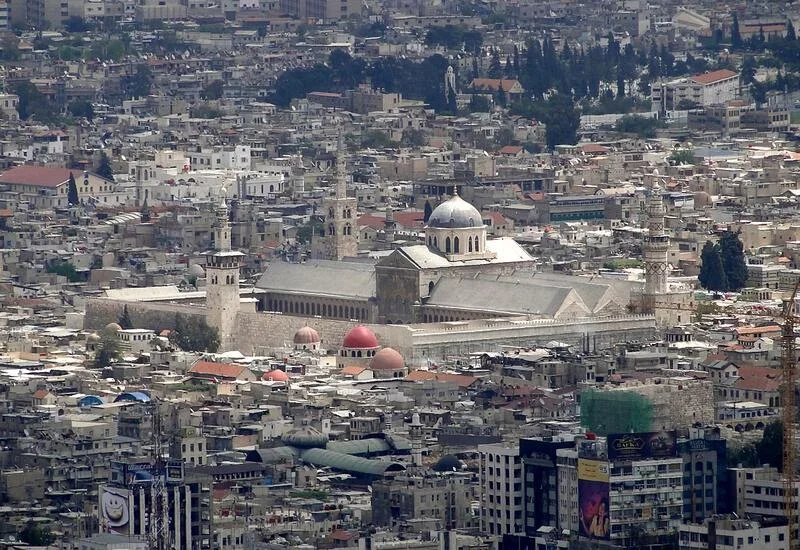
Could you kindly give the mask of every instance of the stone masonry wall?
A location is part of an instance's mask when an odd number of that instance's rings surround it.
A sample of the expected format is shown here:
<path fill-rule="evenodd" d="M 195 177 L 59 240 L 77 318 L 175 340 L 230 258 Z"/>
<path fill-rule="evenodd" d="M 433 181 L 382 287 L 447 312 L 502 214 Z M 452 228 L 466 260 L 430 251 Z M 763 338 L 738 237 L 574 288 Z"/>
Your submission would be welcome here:
<path fill-rule="evenodd" d="M 144 302 L 131 302 L 98 298 L 88 300 L 86 304 L 84 322 L 84 330 L 100 330 L 109 323 L 116 322 L 122 314 L 123 308 L 127 306 L 129 315 L 135 328 L 151 329 L 156 331 L 174 328 L 176 315 L 181 315 L 188 318 L 195 317 L 205 318 L 205 309 L 191 306 L 162 303 Z"/>
<path fill-rule="evenodd" d="M 295 332 L 300 328 L 307 325 L 313 328 L 320 334 L 323 349 L 338 350 L 346 333 L 359 323 L 351 321 L 302 317 L 282 314 L 247 312 L 239 312 L 237 319 L 237 328 L 234 338 L 234 348 L 245 354 L 257 354 L 269 348 L 279 347 L 283 345 L 292 346 Z"/>

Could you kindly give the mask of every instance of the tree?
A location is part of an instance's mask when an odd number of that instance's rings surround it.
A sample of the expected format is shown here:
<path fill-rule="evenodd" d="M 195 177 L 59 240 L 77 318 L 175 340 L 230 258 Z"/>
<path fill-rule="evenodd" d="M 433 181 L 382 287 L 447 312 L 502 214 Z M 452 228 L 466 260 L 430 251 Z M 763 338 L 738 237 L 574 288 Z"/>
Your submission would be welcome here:
<path fill-rule="evenodd" d="M 766 464 L 777 467 L 780 472 L 783 472 L 783 424 L 781 420 L 774 420 L 765 426 L 761 440 L 755 444 L 755 447 L 759 461 L 759 466 Z"/>
<path fill-rule="evenodd" d="M 19 533 L 19 537 L 20 541 L 32 546 L 42 547 L 49 546 L 55 539 L 51 532 L 43 527 L 38 525 L 33 520 L 27 522 L 26 526 Z"/>
<path fill-rule="evenodd" d="M 494 79 L 501 78 L 502 74 L 502 68 L 498 49 L 494 48 L 492 50 L 492 55 L 490 63 L 488 70 L 488 77 Z"/>
<path fill-rule="evenodd" d="M 558 144 L 574 144 L 578 142 L 577 132 L 580 126 L 580 112 L 576 107 L 572 98 L 566 95 L 560 94 L 554 94 L 549 97 L 546 103 L 547 110 L 543 120 L 546 125 L 546 140 L 548 148 L 552 151 Z"/>
<path fill-rule="evenodd" d="M 797 39 L 796 32 L 793 24 L 791 20 L 787 20 L 786 34 L 785 38 L 788 42 L 792 42 Z"/>
<path fill-rule="evenodd" d="M 0 41 L 0 60 L 9 61 L 17 61 L 20 57 L 19 42 L 19 38 L 12 33 L 6 33 Z"/>
<path fill-rule="evenodd" d="M 715 291 L 725 291 L 729 288 L 725 270 L 723 266 L 719 245 L 708 240 L 704 246 L 701 253 L 701 270 L 698 279 L 702 287 L 708 290 Z"/>
<path fill-rule="evenodd" d="M 79 282 L 81 278 L 73 264 L 65 261 L 60 261 L 52 264 L 47 267 L 47 272 L 50 273 L 65 277 L 70 283 Z"/>
<path fill-rule="evenodd" d="M 755 82 L 755 77 L 757 64 L 753 55 L 747 55 L 743 60 L 741 67 L 741 77 L 743 85 L 749 85 Z"/>
<path fill-rule="evenodd" d="M 47 124 L 53 123 L 58 120 L 58 115 L 49 99 L 31 82 L 26 80 L 19 82 L 11 87 L 11 91 L 19 97 L 17 108 L 20 118 L 27 120 L 32 118 L 40 122 Z"/>
<path fill-rule="evenodd" d="M 373 148 L 378 149 L 390 147 L 394 144 L 387 133 L 380 130 L 368 130 L 362 134 L 361 146 L 365 148 Z"/>
<path fill-rule="evenodd" d="M 470 112 L 488 112 L 490 109 L 490 104 L 488 100 L 482 95 L 471 94 L 469 105 L 468 107 Z"/>
<path fill-rule="evenodd" d="M 176 345 L 184 351 L 207 352 L 216 352 L 220 343 L 218 330 L 208 325 L 204 318 L 193 317 L 189 319 L 185 319 L 180 315 L 176 315 L 175 328 L 170 334 L 170 340 Z"/>
<path fill-rule="evenodd" d="M 217 100 L 222 98 L 224 93 L 224 84 L 222 80 L 215 80 L 202 89 L 201 94 L 201 98 L 204 100 Z"/>
<path fill-rule="evenodd" d="M 85 100 L 75 100 L 69 104 L 68 109 L 71 115 L 78 118 L 82 117 L 87 119 L 90 123 L 93 120 L 94 114 L 92 103 Z"/>
<path fill-rule="evenodd" d="M 731 43 L 734 49 L 740 49 L 742 45 L 742 40 L 740 32 L 740 28 L 737 13 L 734 12 L 733 16 L 733 20 L 731 28 Z"/>
<path fill-rule="evenodd" d="M 662 121 L 651 117 L 646 117 L 639 115 L 625 115 L 618 120 L 615 126 L 616 131 L 624 133 L 633 133 L 644 138 L 651 138 L 655 137 L 657 128 L 666 126 Z"/>
<path fill-rule="evenodd" d="M 673 165 L 683 165 L 694 164 L 695 161 L 694 152 L 692 149 L 679 149 L 674 151 L 668 158 L 668 161 Z"/>
<path fill-rule="evenodd" d="M 309 222 L 299 227 L 296 234 L 296 240 L 301 243 L 307 244 L 311 242 L 313 234 L 321 231 L 323 227 L 323 222 L 317 218 L 312 216 Z"/>
<path fill-rule="evenodd" d="M 429 201 L 427 199 L 424 206 L 424 215 L 423 220 L 426 224 L 427 223 L 431 215 L 433 210 L 431 205 Z"/>
<path fill-rule="evenodd" d="M 502 107 L 506 107 L 507 103 L 506 95 L 502 85 L 502 80 L 498 86 L 498 89 L 496 93 L 495 101 L 498 106 Z"/>
<path fill-rule="evenodd" d="M 114 172 L 111 166 L 110 160 L 107 154 L 103 151 L 101 153 L 99 161 L 95 171 L 97 175 L 111 181 L 115 181 L 114 178 Z"/>
<path fill-rule="evenodd" d="M 99 349 L 98 349 L 94 359 L 94 367 L 100 369 L 108 367 L 113 363 L 119 360 L 122 356 L 118 338 L 115 333 L 113 334 L 106 334 L 104 333 L 99 344 Z"/>
<path fill-rule="evenodd" d="M 427 142 L 425 132 L 422 130 L 411 128 L 407 128 L 403 130 L 401 141 L 401 145 L 405 147 L 419 147 L 424 146 Z"/>
<path fill-rule="evenodd" d="M 137 69 L 135 74 L 128 77 L 128 94 L 131 99 L 145 97 L 149 95 L 151 90 L 153 77 L 151 71 L 148 66 L 144 64 L 140 64 Z"/>
<path fill-rule="evenodd" d="M 721 258 L 727 281 L 728 289 L 734 291 L 738 291 L 745 286 L 748 278 L 746 265 L 744 257 L 743 244 L 739 237 L 739 232 L 726 231 L 722 235 L 719 243 Z"/>
<path fill-rule="evenodd" d="M 74 175 L 71 171 L 68 182 L 67 202 L 69 206 L 74 206 L 79 204 L 79 198 L 75 179 Z"/>
<path fill-rule="evenodd" d="M 122 313 L 118 320 L 118 324 L 124 329 L 130 329 L 134 328 L 133 321 L 132 323 L 127 305 L 124 305 Z"/>

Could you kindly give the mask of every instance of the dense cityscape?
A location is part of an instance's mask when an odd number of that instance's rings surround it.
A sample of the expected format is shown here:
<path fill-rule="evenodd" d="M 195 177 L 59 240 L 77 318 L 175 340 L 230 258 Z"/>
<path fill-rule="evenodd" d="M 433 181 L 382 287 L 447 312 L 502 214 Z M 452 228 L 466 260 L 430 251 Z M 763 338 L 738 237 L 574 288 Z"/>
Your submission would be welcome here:
<path fill-rule="evenodd" d="M 0 0 L 0 549 L 117 550 L 596 550 L 800 550 L 798 346 L 800 292 L 800 1 L 633 0 Z"/>

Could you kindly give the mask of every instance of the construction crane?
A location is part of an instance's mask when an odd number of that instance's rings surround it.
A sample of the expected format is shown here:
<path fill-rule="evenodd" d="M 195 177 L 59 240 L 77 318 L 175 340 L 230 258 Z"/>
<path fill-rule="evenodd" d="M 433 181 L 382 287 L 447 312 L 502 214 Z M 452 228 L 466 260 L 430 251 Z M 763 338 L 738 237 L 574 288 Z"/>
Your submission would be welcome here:
<path fill-rule="evenodd" d="M 151 404 L 152 425 L 151 444 L 151 457 L 153 464 L 153 471 L 151 491 L 150 536 L 150 548 L 157 550 L 167 550 L 166 542 L 169 535 L 165 522 L 165 518 L 167 509 L 165 481 L 166 475 L 166 465 L 163 457 L 162 430 L 160 408 L 158 399 L 152 399 Z"/>
<path fill-rule="evenodd" d="M 789 550 L 797 550 L 797 540 L 795 536 L 796 522 L 797 498 L 794 494 L 794 487 L 797 480 L 796 469 L 796 453 L 794 431 L 794 424 L 796 417 L 796 407 L 795 390 L 797 377 L 796 360 L 796 337 L 795 328 L 800 318 L 798 314 L 797 297 L 800 280 L 794 286 L 789 300 L 784 303 L 783 318 L 781 367 L 782 373 L 781 396 L 783 431 L 782 435 L 783 451 L 783 480 L 784 502 L 788 524 L 789 542 Z"/>

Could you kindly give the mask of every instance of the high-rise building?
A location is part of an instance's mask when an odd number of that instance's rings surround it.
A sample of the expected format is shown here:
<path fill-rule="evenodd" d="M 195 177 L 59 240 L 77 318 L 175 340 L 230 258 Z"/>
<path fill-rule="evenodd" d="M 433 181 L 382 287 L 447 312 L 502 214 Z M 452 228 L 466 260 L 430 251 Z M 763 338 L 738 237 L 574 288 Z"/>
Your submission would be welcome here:
<path fill-rule="evenodd" d="M 372 506 L 374 524 L 380 526 L 393 526 L 405 520 L 420 520 L 424 518 L 437 523 L 440 529 L 458 529 L 470 527 L 473 515 L 470 507 L 471 499 L 469 477 L 462 474 L 441 474 L 437 476 L 406 476 L 378 481 L 372 484 Z"/>
<path fill-rule="evenodd" d="M 501 444 L 479 445 L 480 461 L 481 508 L 481 530 L 498 540 L 505 534 L 521 534 L 525 532 L 523 470 L 520 448 L 516 446 L 511 447 Z"/>
<path fill-rule="evenodd" d="M 322 206 L 324 214 L 324 222 L 320 234 L 314 234 L 312 238 L 312 257 L 316 259 L 341 260 L 346 257 L 355 257 L 358 253 L 358 244 L 357 240 L 358 230 L 356 219 L 357 211 L 357 200 L 353 197 L 347 197 L 347 177 L 344 139 L 340 135 L 336 158 L 336 175 L 334 196 L 323 199 Z"/>
<path fill-rule="evenodd" d="M 521 438 L 520 443 L 520 455 L 522 459 L 524 476 L 525 532 L 530 536 L 534 535 L 540 527 L 557 527 L 559 515 L 559 496 L 558 463 L 557 454 L 560 449 L 569 449 L 575 446 L 574 437 L 557 438 L 552 436 L 547 438 Z"/>
<path fill-rule="evenodd" d="M 678 441 L 678 453 L 683 460 L 683 515 L 685 520 L 698 523 L 709 517 L 734 511 L 734 503 L 728 494 L 727 448 L 725 439 L 721 437 L 719 428 L 713 427 L 693 427 L 689 429 L 689 437 Z"/>
<path fill-rule="evenodd" d="M 211 547 L 212 533 L 212 511 L 211 478 L 191 471 L 185 472 L 182 461 L 168 461 L 159 472 L 150 459 L 129 459 L 111 463 L 111 482 L 99 488 L 99 518 L 100 532 L 143 538 L 151 541 L 151 548 L 173 548 L 177 550 L 199 550 Z"/>

